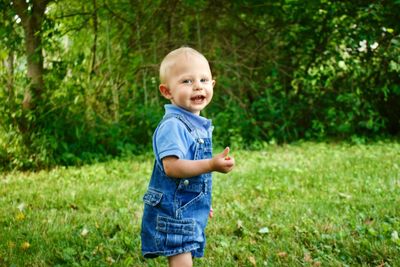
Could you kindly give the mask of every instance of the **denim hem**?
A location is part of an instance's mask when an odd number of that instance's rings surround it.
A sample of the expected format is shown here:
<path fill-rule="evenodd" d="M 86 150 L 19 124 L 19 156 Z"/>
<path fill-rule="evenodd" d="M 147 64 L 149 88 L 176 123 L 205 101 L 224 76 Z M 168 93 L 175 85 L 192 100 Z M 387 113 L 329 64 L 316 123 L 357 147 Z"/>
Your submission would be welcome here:
<path fill-rule="evenodd" d="M 181 248 L 171 250 L 157 251 L 142 251 L 142 255 L 146 258 L 154 258 L 160 256 L 165 256 L 167 257 L 185 253 L 190 252 L 192 253 L 192 256 L 198 258 L 203 257 L 203 253 L 195 251 L 196 250 L 201 246 L 197 244 L 192 244 Z"/>

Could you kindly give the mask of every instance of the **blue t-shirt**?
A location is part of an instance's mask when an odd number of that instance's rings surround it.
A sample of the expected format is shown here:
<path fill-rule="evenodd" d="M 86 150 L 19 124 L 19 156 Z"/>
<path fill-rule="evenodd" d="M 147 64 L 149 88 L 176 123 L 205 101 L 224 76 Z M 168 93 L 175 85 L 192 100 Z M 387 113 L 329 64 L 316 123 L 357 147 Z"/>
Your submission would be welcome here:
<path fill-rule="evenodd" d="M 177 118 L 171 118 L 161 123 L 153 136 L 153 149 L 157 161 L 161 163 L 162 158 L 169 156 L 175 156 L 180 159 L 192 160 L 194 157 L 194 146 L 196 141 L 182 122 Z M 195 128 L 196 133 L 195 135 L 199 138 L 212 138 L 212 133 L 213 127 L 210 119 L 208 119 L 185 110 L 175 105 L 167 104 L 165 107 L 165 116 L 172 113 L 181 115 L 187 119 Z"/>

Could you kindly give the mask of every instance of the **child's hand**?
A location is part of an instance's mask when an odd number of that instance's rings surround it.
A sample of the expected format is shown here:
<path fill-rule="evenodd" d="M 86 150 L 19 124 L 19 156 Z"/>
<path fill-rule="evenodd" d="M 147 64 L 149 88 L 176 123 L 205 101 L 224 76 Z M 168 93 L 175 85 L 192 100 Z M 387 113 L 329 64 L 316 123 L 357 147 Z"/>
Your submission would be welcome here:
<path fill-rule="evenodd" d="M 209 216 L 210 219 L 213 218 L 213 209 L 214 208 L 210 207 Z"/>
<path fill-rule="evenodd" d="M 227 173 L 231 171 L 233 169 L 235 162 L 233 157 L 228 156 L 230 149 L 229 147 L 226 147 L 223 152 L 217 155 L 211 159 L 211 168 L 213 171 L 217 171 L 223 173 Z"/>

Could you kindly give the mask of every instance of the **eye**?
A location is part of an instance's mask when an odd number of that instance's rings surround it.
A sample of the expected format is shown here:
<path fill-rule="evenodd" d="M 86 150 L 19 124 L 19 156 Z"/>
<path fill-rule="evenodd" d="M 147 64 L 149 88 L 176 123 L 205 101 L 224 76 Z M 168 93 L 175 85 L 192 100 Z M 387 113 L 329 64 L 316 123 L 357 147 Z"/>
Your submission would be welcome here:
<path fill-rule="evenodd" d="M 209 79 L 207 78 L 203 78 L 199 81 L 202 83 L 206 83 L 209 82 Z"/>
<path fill-rule="evenodd" d="M 186 79 L 182 81 L 182 83 L 187 84 L 192 84 L 192 80 L 188 79 Z"/>

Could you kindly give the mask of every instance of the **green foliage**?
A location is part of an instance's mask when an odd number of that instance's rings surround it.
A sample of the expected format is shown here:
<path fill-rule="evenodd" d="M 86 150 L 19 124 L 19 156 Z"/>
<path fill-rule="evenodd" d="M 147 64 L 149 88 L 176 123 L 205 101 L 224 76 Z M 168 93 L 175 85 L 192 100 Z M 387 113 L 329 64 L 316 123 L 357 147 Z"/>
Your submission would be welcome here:
<path fill-rule="evenodd" d="M 194 261 L 197 266 L 398 266 L 400 247 L 400 216 L 398 206 L 400 190 L 400 144 L 393 142 L 382 142 L 366 145 L 301 143 L 283 146 L 265 145 L 262 151 L 231 150 L 238 166 L 230 174 L 215 174 L 213 178 L 213 203 L 214 215 L 207 227 L 207 243 L 205 257 Z M 0 176 L 0 266 L 166 266 L 167 259 L 145 260 L 140 256 L 140 226 L 143 207 L 142 198 L 149 180 L 152 163 L 151 153 L 145 156 L 78 167 L 62 167 L 36 173 L 13 172 Z"/>
<path fill-rule="evenodd" d="M 400 41 L 398 17 L 400 6 L 399 2 L 319 1 L 241 1 L 155 1 L 143 3 L 114 0 L 110 1 L 49 1 L 40 32 L 44 61 L 44 75 L 45 87 L 32 110 L 22 108 L 23 101 L 32 84 L 28 79 L 22 26 L 10 2 L 1 1 L 0 26 L 0 161 L 4 169 L 37 169 L 58 165 L 71 165 L 102 160 L 112 156 L 141 153 L 143 147 L 150 146 L 151 135 L 163 112 L 164 101 L 158 91 L 158 65 L 167 52 L 182 45 L 189 45 L 204 53 L 209 60 L 217 82 L 213 102 L 204 113 L 215 122 L 215 141 L 219 146 L 257 147 L 264 143 L 286 143 L 302 139 L 315 140 L 338 139 L 358 141 L 398 135 L 400 131 Z"/>

